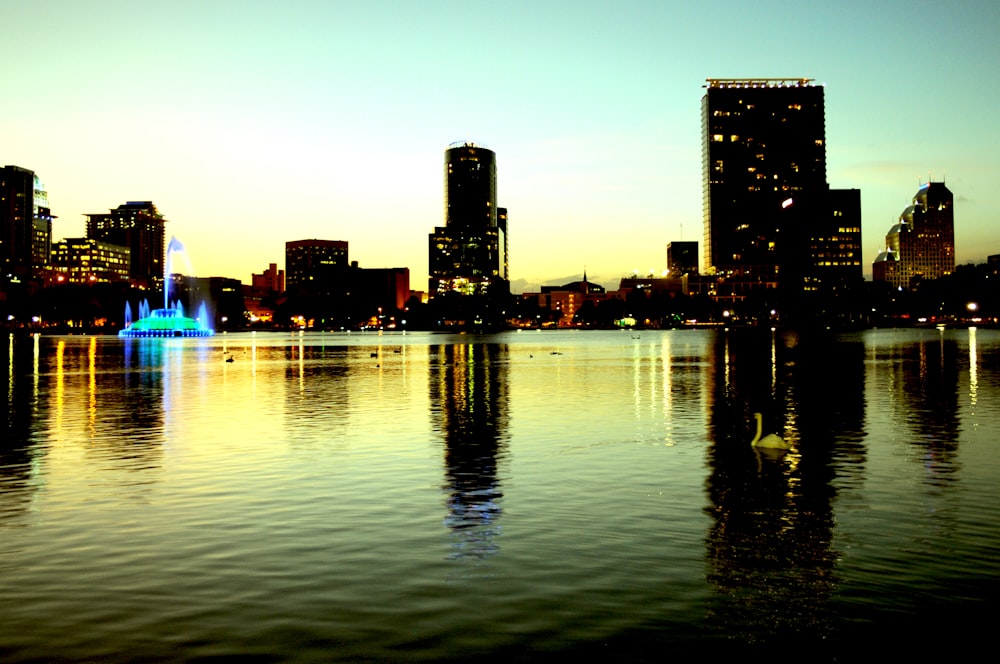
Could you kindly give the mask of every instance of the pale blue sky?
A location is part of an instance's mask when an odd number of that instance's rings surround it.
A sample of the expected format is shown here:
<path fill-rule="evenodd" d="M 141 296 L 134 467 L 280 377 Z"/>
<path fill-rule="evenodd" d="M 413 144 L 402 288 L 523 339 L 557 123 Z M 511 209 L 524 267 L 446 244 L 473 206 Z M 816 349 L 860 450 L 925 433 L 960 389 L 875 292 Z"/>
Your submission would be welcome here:
<path fill-rule="evenodd" d="M 888 229 L 924 180 L 944 178 L 956 197 L 956 253 L 960 264 L 1000 253 L 1000 230 L 990 193 L 1000 184 L 1000 3 L 978 0 L 957 3 L 842 0 L 828 3 L 763 1 L 643 2 L 189 2 L 0 0 L 0 162 L 34 169 L 48 187 L 58 238 L 84 235 L 84 213 L 104 211 L 128 200 L 153 200 L 169 220 L 168 232 L 183 241 L 199 276 L 229 275 L 245 281 L 272 262 L 283 264 L 284 241 L 314 237 L 349 241 L 351 258 L 365 267 L 409 266 L 413 288 L 426 288 L 428 234 L 443 221 L 443 152 L 451 141 L 472 140 L 497 152 L 499 202 L 510 210 L 511 275 L 517 290 L 588 276 L 612 288 L 627 271 L 664 270 L 667 241 L 702 239 L 700 107 L 706 77 L 809 77 L 825 85 L 829 183 L 861 190 L 866 275 Z"/>

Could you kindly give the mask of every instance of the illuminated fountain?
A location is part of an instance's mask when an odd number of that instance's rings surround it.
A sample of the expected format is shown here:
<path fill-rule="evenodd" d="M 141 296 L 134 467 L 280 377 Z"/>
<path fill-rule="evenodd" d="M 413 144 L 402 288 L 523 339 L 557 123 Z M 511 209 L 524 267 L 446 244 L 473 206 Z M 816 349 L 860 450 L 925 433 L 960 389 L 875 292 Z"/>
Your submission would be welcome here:
<path fill-rule="evenodd" d="M 176 239 L 172 237 L 167 250 L 164 280 L 164 308 L 150 311 L 148 301 L 144 300 L 139 306 L 139 318 L 133 323 L 131 307 L 126 301 L 125 316 L 125 326 L 119 333 L 119 337 L 205 337 L 214 335 L 214 330 L 208 326 L 207 308 L 204 302 L 200 303 L 197 319 L 185 316 L 183 307 L 179 301 L 170 302 L 170 289 L 173 258 L 175 254 L 183 252 L 185 247 Z"/>

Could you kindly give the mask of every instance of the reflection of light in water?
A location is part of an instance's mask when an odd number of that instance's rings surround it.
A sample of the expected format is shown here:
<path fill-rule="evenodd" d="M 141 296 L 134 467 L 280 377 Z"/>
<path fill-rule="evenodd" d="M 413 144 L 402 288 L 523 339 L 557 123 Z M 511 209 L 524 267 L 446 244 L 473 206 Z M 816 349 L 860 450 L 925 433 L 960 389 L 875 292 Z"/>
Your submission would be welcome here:
<path fill-rule="evenodd" d="M 304 382 L 304 340 L 300 330 L 298 351 L 299 355 L 298 361 L 299 379 L 299 393 L 303 395 L 305 391 Z"/>
<path fill-rule="evenodd" d="M 976 331 L 976 327 L 969 327 L 969 386 L 970 404 L 973 408 L 977 405 L 978 391 L 978 369 L 977 365 L 978 359 L 977 354 Z"/>
<path fill-rule="evenodd" d="M 8 403 L 13 403 L 14 387 L 14 364 L 13 360 L 14 352 L 14 338 L 13 334 L 9 334 L 8 341 L 9 356 L 8 359 L 8 394 L 7 399 Z"/>
<path fill-rule="evenodd" d="M 776 333 L 772 327 L 771 338 L 771 383 L 772 399 L 774 396 L 776 391 L 777 379 L 777 369 L 776 346 Z"/>
<path fill-rule="evenodd" d="M 39 379 L 40 375 L 39 371 L 40 349 L 40 333 L 35 333 L 33 343 L 33 396 L 36 401 L 39 396 Z M 13 384 L 11 381 L 11 387 Z"/>
<path fill-rule="evenodd" d="M 257 343 L 256 332 L 255 330 L 251 332 L 251 361 L 252 375 L 255 380 L 257 376 Z M 256 380 L 254 382 L 254 388 L 256 388 Z"/>
<path fill-rule="evenodd" d="M 97 337 L 91 337 L 88 349 L 88 421 L 92 437 L 96 437 L 97 405 L 96 366 Z"/>
<path fill-rule="evenodd" d="M 65 340 L 60 340 L 57 344 L 56 357 L 56 387 L 55 400 L 56 430 L 61 431 L 61 425 L 64 412 L 65 385 L 64 362 Z"/>
<path fill-rule="evenodd" d="M 730 363 L 729 340 L 728 328 L 724 333 L 724 379 L 723 383 L 727 393 L 731 388 Z"/>
<path fill-rule="evenodd" d="M 673 381 L 671 359 L 671 335 L 669 332 L 668 335 L 663 337 L 663 342 L 661 348 L 661 359 L 663 382 L 662 414 L 666 429 L 665 442 L 668 446 L 673 444 L 672 427 L 672 421 L 671 417 L 673 409 L 672 393 L 673 389 Z"/>
<path fill-rule="evenodd" d="M 636 421 L 640 421 L 641 397 L 640 393 L 641 385 L 641 368 L 642 370 L 641 350 L 638 344 L 633 344 L 633 414 Z"/>

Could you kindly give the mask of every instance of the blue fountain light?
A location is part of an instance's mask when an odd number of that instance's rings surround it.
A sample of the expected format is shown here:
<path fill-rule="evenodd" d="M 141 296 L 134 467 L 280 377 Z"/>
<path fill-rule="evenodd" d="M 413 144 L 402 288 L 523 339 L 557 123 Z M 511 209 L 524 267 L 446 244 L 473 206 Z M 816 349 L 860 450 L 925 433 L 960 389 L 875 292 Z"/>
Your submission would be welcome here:
<path fill-rule="evenodd" d="M 205 326 L 199 321 L 183 315 L 183 312 L 177 309 L 154 309 L 148 317 L 139 319 L 128 327 L 119 331 L 119 337 L 205 337 L 214 335 L 214 330 Z"/>
<path fill-rule="evenodd" d="M 148 302 L 144 301 L 139 306 L 139 319 L 132 323 L 132 314 L 130 305 L 126 302 L 125 317 L 125 328 L 119 331 L 119 337 L 206 337 L 214 335 L 214 329 L 207 327 L 207 309 L 204 302 L 201 303 L 197 320 L 184 315 L 183 307 L 177 302 L 171 304 L 169 297 L 169 288 L 173 253 L 185 251 L 183 245 L 175 238 L 171 238 L 167 251 L 164 280 L 164 308 L 150 311 Z"/>

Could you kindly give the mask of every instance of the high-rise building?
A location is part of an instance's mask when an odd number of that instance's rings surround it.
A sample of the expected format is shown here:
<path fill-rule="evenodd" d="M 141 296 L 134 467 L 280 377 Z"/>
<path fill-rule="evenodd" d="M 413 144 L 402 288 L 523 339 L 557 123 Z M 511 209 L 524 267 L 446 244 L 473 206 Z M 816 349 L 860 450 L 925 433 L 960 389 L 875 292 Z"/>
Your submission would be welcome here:
<path fill-rule="evenodd" d="M 496 187 L 497 183 L 495 155 L 493 151 L 471 143 L 455 143 L 445 151 L 445 226 L 436 228 L 429 238 L 429 291 L 432 296 L 453 293 L 468 295 L 490 295 L 509 291 L 507 224 L 507 210 L 497 207 Z"/>
<path fill-rule="evenodd" d="M 47 192 L 39 178 L 35 174 L 33 187 L 32 246 L 32 266 L 35 276 L 41 276 L 49 262 L 52 245 L 52 224 L 53 216 L 50 211 Z"/>
<path fill-rule="evenodd" d="M 164 275 L 165 245 L 165 220 L 151 201 L 130 201 L 106 213 L 87 214 L 87 238 L 127 247 L 130 252 L 129 276 L 134 285 L 154 289 L 161 286 Z"/>
<path fill-rule="evenodd" d="M 330 296 L 339 294 L 347 288 L 345 276 L 349 266 L 348 259 L 348 242 L 316 239 L 306 239 L 286 242 L 286 266 L 285 271 L 287 288 L 290 293 L 306 296 Z"/>
<path fill-rule="evenodd" d="M 695 241 L 674 241 L 667 244 L 667 258 L 668 276 L 675 278 L 679 277 L 685 274 L 698 274 L 698 243 Z"/>
<path fill-rule="evenodd" d="M 922 185 L 914 196 L 911 205 L 904 209 L 898 221 L 886 235 L 886 246 L 873 263 L 873 280 L 889 282 L 895 288 L 910 288 L 917 279 L 936 279 L 954 272 L 955 264 L 953 195 L 943 182 L 929 182 Z"/>
<path fill-rule="evenodd" d="M 760 288 L 797 287 L 788 277 L 801 275 L 803 255 L 811 262 L 809 239 L 813 234 L 813 224 L 827 228 L 832 211 L 822 207 L 842 199 L 827 194 L 824 88 L 804 79 L 708 79 L 702 103 L 703 117 L 704 226 L 703 263 L 705 270 L 719 277 L 719 295 L 737 300 Z M 788 199 L 811 200 L 811 215 L 787 214 Z M 829 249 L 826 240 L 815 240 L 823 254 Z M 857 265 L 857 278 L 861 278 L 860 259 Z M 790 223 L 805 225 L 800 228 L 789 228 Z"/>
<path fill-rule="evenodd" d="M 32 277 L 33 251 L 35 175 L 31 170 L 9 165 L 0 169 L 0 272 L 0 283 L 24 283 Z"/>

